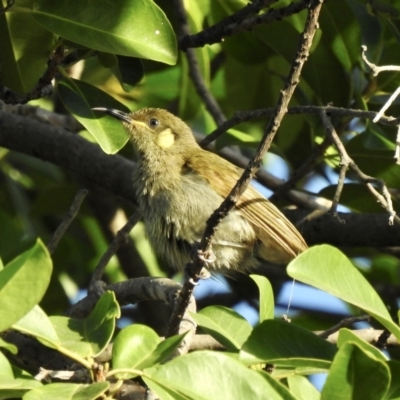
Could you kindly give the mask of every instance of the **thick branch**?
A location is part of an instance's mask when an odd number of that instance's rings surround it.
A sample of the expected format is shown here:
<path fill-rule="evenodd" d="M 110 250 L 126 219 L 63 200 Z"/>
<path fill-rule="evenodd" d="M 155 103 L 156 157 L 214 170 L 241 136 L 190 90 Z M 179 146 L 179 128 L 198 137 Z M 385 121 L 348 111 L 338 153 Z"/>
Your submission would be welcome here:
<path fill-rule="evenodd" d="M 106 155 L 99 146 L 93 144 L 82 138 L 63 129 L 47 125 L 37 121 L 0 111 L 0 146 L 26 154 L 55 164 L 70 172 L 74 173 L 103 188 L 117 195 L 136 203 L 132 179 L 132 174 L 135 164 L 118 155 Z"/>

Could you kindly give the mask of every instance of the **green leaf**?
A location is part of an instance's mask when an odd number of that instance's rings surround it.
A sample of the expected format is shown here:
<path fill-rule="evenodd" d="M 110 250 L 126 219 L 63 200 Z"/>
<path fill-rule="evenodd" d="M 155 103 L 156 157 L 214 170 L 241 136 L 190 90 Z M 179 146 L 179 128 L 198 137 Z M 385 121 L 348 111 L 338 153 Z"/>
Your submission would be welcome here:
<path fill-rule="evenodd" d="M 112 68 L 117 66 L 118 64 L 118 60 L 116 55 L 111 53 L 102 52 L 98 52 L 97 57 L 99 62 L 103 67 L 108 68 Z"/>
<path fill-rule="evenodd" d="M 115 294 L 108 291 L 102 295 L 92 312 L 87 318 L 80 320 L 58 316 L 51 316 L 50 320 L 55 330 L 60 341 L 59 345 L 54 347 L 59 351 L 83 363 L 82 358 L 94 357 L 101 353 L 110 341 L 112 337 L 115 327 L 115 319 L 120 317 L 120 312 L 119 306 L 115 299 Z"/>
<path fill-rule="evenodd" d="M 122 368 L 141 369 L 152 366 L 152 363 L 146 362 L 147 360 L 155 350 L 160 342 L 160 338 L 155 331 L 145 325 L 135 324 L 122 329 L 116 338 L 113 344 L 112 361 L 113 369 L 117 369 Z M 121 373 L 116 376 L 120 379 L 128 379 L 137 376 L 135 373 Z"/>
<path fill-rule="evenodd" d="M 54 37 L 53 34 L 42 28 L 32 17 L 30 9 L 34 0 L 17 0 L 13 7 L 13 12 L 0 13 L 0 38 L 1 80 L 2 84 L 19 93 L 25 93 L 31 91 L 40 78 L 45 72 L 49 55 L 50 55 Z"/>
<path fill-rule="evenodd" d="M 121 86 L 125 92 L 130 92 L 141 81 L 144 76 L 144 69 L 141 60 L 137 58 L 131 57 L 121 56 L 117 56 L 118 65 L 111 69 L 113 73 L 121 84 Z"/>
<path fill-rule="evenodd" d="M 320 400 L 320 394 L 318 391 L 311 383 L 307 378 L 299 375 L 288 376 L 287 380 L 290 392 L 294 395 L 297 400 Z"/>
<path fill-rule="evenodd" d="M 0 375 L 5 377 L 5 376 L 9 378 L 14 378 L 14 375 L 12 367 L 8 360 L 2 352 L 0 352 Z M 1 395 L 0 397 L 1 399 Z"/>
<path fill-rule="evenodd" d="M 0 347 L 5 349 L 8 351 L 12 354 L 14 354 L 14 355 L 18 353 L 18 348 L 14 345 L 7 342 L 0 337 Z M 0 365 L 0 371 L 2 370 Z"/>
<path fill-rule="evenodd" d="M 345 183 L 340 199 L 340 203 L 349 208 L 353 211 L 375 213 L 379 213 L 383 210 L 381 206 L 376 200 L 376 198 L 371 195 L 371 193 L 365 184 L 355 183 Z M 328 199 L 332 199 L 337 189 L 337 185 L 329 185 L 322 189 L 318 194 Z M 393 208 L 397 209 L 396 207 Z"/>
<path fill-rule="evenodd" d="M 149 366 L 154 366 L 164 361 L 178 348 L 186 334 L 186 333 L 180 335 L 176 335 L 166 339 L 160 342 L 157 347 L 149 357 L 145 360 L 146 366 L 151 367 Z M 141 368 L 145 368 L 142 366 L 141 364 Z"/>
<path fill-rule="evenodd" d="M 338 340 L 337 344 L 339 348 L 348 342 L 356 343 L 366 354 L 370 354 L 370 356 L 382 361 L 386 363 L 387 359 L 383 353 L 378 349 L 360 338 L 356 335 L 352 331 L 348 329 L 342 328 L 339 332 Z"/>
<path fill-rule="evenodd" d="M 361 40 L 359 30 L 351 8 L 346 2 L 332 2 L 321 10 L 320 23 L 323 28 L 322 40 L 330 43 L 333 53 L 341 64 L 346 72 L 350 72 L 354 64 L 359 62 L 360 58 L 360 53 Z"/>
<path fill-rule="evenodd" d="M 347 104 L 351 90 L 350 82 L 347 71 L 341 63 L 347 54 L 348 48 L 342 50 L 343 54 L 342 60 L 336 56 L 334 48 L 340 48 L 342 37 L 337 33 L 337 29 L 324 28 L 322 31 L 322 38 L 305 64 L 302 73 L 302 78 L 298 90 L 304 91 L 300 98 L 303 102 L 310 97 L 315 98 L 322 103 L 331 101 L 340 104 Z M 271 52 L 277 55 L 273 59 L 271 54 L 268 58 L 269 62 L 265 67 L 270 75 L 276 75 L 282 77 L 276 88 L 271 89 L 280 90 L 282 86 L 285 74 L 287 74 L 296 52 L 299 34 L 298 30 L 290 23 L 285 19 L 276 23 L 259 25 L 254 30 L 254 35 L 264 42 Z M 328 14 L 328 10 L 329 4 L 321 11 L 321 19 L 323 14 Z M 342 82 L 341 90 L 339 92 L 336 82 Z M 340 2 L 340 5 L 347 8 L 344 2 Z M 318 41 L 318 31 L 314 40 Z M 299 91 L 294 97 L 295 98 L 301 94 Z M 260 83 L 254 90 L 260 89 Z M 329 18 L 325 25 L 330 25 Z M 245 68 L 250 72 L 250 65 Z M 330 65 L 329 69 L 325 68 L 324 65 Z M 246 85 L 244 92 L 248 89 Z M 353 36 L 357 36 L 352 32 Z"/>
<path fill-rule="evenodd" d="M 102 396 L 110 386 L 110 382 L 96 382 L 98 383 L 84 384 L 62 383 L 52 383 L 33 390 L 26 394 L 23 398 L 23 400 L 74 400 L 96 400 Z"/>
<path fill-rule="evenodd" d="M 35 307 L 11 327 L 16 330 L 35 337 L 47 346 L 57 348 L 58 345 L 60 345 L 60 341 L 55 330 L 50 320 L 43 310 L 39 306 L 35 306 Z"/>
<path fill-rule="evenodd" d="M 152 0 L 120 0 L 115 5 L 103 0 L 91 0 L 76 2 L 72 2 L 68 0 L 59 0 L 55 2 L 51 0 L 37 0 L 34 5 L 33 16 L 44 27 L 62 37 L 95 50 L 127 56 L 143 58 L 163 62 L 170 65 L 175 64 L 177 56 L 176 38 L 172 28 L 163 11 Z"/>
<path fill-rule="evenodd" d="M 31 379 L 19 378 L 11 378 L 0 374 L 0 399 L 18 399 L 22 397 L 25 399 L 24 393 L 25 394 L 33 389 L 43 387 L 42 383 L 37 381 L 32 378 Z"/>
<path fill-rule="evenodd" d="M 363 141 L 364 146 L 368 149 L 373 150 L 380 150 L 393 152 L 395 150 L 396 146 L 394 142 L 386 132 L 377 125 L 369 123 L 364 133 L 360 135 Z"/>
<path fill-rule="evenodd" d="M 10 364 L 9 362 L 2 352 L 0 352 L 0 399 L 20 398 L 29 390 L 42 386 L 41 382 L 36 381 L 36 380 L 25 372 Z"/>
<path fill-rule="evenodd" d="M 84 127 L 92 134 L 103 150 L 108 154 L 113 154 L 120 150 L 127 142 L 129 138 L 128 134 L 120 121 L 101 113 L 100 118 L 97 117 L 99 113 L 95 113 L 91 108 L 98 107 L 102 107 L 118 109 L 122 111 L 129 112 L 129 110 L 123 105 L 104 92 L 91 85 L 84 82 L 65 78 L 59 82 L 58 89 L 58 93 L 62 102 L 65 106 Z"/>
<path fill-rule="evenodd" d="M 267 58 L 266 46 L 258 39 L 253 30 L 252 32 L 238 32 L 234 35 L 225 38 L 221 45 L 224 51 L 229 57 L 233 57 L 237 60 L 245 64 L 254 64 L 262 62 Z M 246 2 L 242 0 L 219 0 L 219 1 L 210 1 L 210 13 L 207 15 L 209 24 L 213 25 L 222 19 L 231 15 L 246 6 Z"/>
<path fill-rule="evenodd" d="M 168 363 L 150 371 L 145 370 L 144 380 L 153 391 L 164 399 L 194 399 L 198 400 L 221 399 L 238 400 L 248 399 L 293 400 L 289 392 L 280 386 L 280 390 L 276 390 L 276 382 L 273 384 L 267 379 L 256 371 L 250 370 L 234 359 L 224 354 L 207 351 L 198 351 L 175 359 Z M 165 392 L 171 397 L 163 397 Z"/>
<path fill-rule="evenodd" d="M 368 0 L 366 5 L 368 12 L 369 12 L 373 15 L 380 16 L 386 18 L 398 18 L 399 16 L 399 10 L 394 7 L 393 7 L 387 2 L 383 0 Z"/>
<path fill-rule="evenodd" d="M 260 294 L 260 303 L 259 307 L 260 319 L 259 317 L 261 323 L 265 320 L 274 318 L 274 297 L 272 287 L 269 281 L 266 277 L 255 275 L 249 275 L 254 280 L 258 287 Z"/>
<path fill-rule="evenodd" d="M 239 355 L 239 359 L 248 365 L 268 362 L 276 364 L 297 367 L 306 367 L 323 368 L 328 369 L 336 351 L 335 346 L 305 329 L 290 323 L 276 320 L 265 320 L 261 324 L 254 328 L 250 336 L 242 348 Z"/>
<path fill-rule="evenodd" d="M 168 383 L 161 384 L 160 382 L 151 381 L 151 390 L 155 393 L 157 393 L 160 399 L 165 400 L 190 400 L 193 398 L 182 394 L 176 390 L 173 390 L 175 389 L 169 387 Z"/>
<path fill-rule="evenodd" d="M 325 291 L 341 299 L 362 309 L 375 318 L 400 340 L 400 329 L 393 321 L 383 302 L 373 288 L 346 256 L 334 247 L 327 245 L 321 245 L 312 247 L 298 257 L 289 264 L 287 268 L 288 275 L 295 279 Z"/>
<path fill-rule="evenodd" d="M 321 400 L 338 400 L 357 399 L 370 400 L 383 399 L 389 387 L 390 377 L 390 373 L 388 365 L 370 354 L 372 353 L 365 353 L 356 343 L 347 342 L 340 348 L 335 357 L 325 384 L 321 394 Z"/>
<path fill-rule="evenodd" d="M 400 361 L 390 360 L 389 359 L 388 364 L 390 370 L 391 380 L 390 386 L 387 394 L 387 398 L 390 399 L 396 399 L 400 398 Z"/>
<path fill-rule="evenodd" d="M 215 338 L 219 342 L 225 346 L 229 351 L 236 351 L 240 349 L 249 336 L 252 330 L 251 326 L 246 319 L 231 309 L 221 306 L 211 306 L 202 310 L 197 314 L 191 314 L 196 323 L 206 332 Z"/>
<path fill-rule="evenodd" d="M 10 262 L 4 269 L 0 271 L 0 332 L 6 329 L 12 325 L 22 317 L 37 304 L 43 297 L 49 284 L 52 271 L 52 261 L 45 245 L 38 239 L 33 247 Z"/>

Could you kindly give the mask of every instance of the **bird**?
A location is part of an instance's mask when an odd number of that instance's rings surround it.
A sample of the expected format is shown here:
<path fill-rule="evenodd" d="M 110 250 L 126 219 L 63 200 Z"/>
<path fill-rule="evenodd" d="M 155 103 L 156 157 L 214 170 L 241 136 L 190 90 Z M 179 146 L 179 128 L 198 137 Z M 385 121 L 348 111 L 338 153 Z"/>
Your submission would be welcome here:
<path fill-rule="evenodd" d="M 178 117 L 163 109 L 155 108 L 145 108 L 129 113 L 109 108 L 97 107 L 92 110 L 105 113 L 121 121 L 127 130 L 131 141 L 138 155 L 137 165 L 132 174 L 138 203 L 143 219 L 146 234 L 156 254 L 173 268 L 182 271 L 190 260 L 194 250 L 200 241 L 208 219 L 229 193 L 240 177 L 243 170 L 214 153 L 201 148 L 197 142 L 190 127 Z M 268 200 L 253 187 L 249 186 L 234 208 L 220 223 L 212 241 L 213 256 L 207 262 L 207 273 L 229 275 L 236 272 L 247 273 L 265 261 L 277 264 L 286 264 L 308 248 L 302 236 L 289 220 Z"/>

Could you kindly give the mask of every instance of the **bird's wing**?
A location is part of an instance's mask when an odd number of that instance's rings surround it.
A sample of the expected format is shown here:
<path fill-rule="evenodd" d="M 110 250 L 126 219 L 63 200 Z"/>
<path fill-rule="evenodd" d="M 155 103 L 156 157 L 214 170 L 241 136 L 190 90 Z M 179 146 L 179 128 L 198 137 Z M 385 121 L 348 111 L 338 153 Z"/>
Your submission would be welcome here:
<path fill-rule="evenodd" d="M 269 261 L 276 263 L 286 263 L 290 261 L 299 254 L 307 249 L 307 245 L 301 235 L 288 219 L 268 200 L 264 197 L 255 189 L 251 185 L 240 199 L 237 205 L 247 220 L 251 223 L 257 234 L 258 239 L 262 243 L 257 250 L 257 256 Z M 208 152 L 207 157 L 204 156 L 203 152 L 199 152 L 188 161 L 188 167 L 208 181 L 215 191 L 224 198 L 228 195 L 243 171 L 224 159 L 212 153 Z"/>

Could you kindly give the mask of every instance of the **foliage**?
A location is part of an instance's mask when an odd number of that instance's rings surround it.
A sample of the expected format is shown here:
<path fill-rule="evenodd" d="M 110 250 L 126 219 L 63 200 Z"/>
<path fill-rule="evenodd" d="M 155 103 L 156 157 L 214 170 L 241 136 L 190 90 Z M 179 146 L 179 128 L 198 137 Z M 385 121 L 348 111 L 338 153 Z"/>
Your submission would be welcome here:
<path fill-rule="evenodd" d="M 10 362 L 19 350 L 0 336 L 0 398 L 47 399 L 114 397 L 124 380 L 134 379 L 164 399 L 256 398 L 287 399 L 400 399 L 400 361 L 397 347 L 384 353 L 348 329 L 340 329 L 336 345 L 312 333 L 335 324 L 342 316 L 326 311 L 323 317 L 312 310 L 298 310 L 291 322 L 275 320 L 280 310 L 275 305 L 285 279 L 282 270 L 269 280 L 258 274 L 229 281 L 234 306 L 243 299 L 256 306 L 260 321 L 254 327 L 233 309 L 219 305 L 204 308 L 192 317 L 203 331 L 225 346 L 226 352 L 199 351 L 175 358 L 177 349 L 186 338 L 184 334 L 160 340 L 161 327 L 153 320 L 162 309 L 155 306 L 149 316 L 134 309 L 129 325 L 120 330 L 115 325 L 123 312 L 113 292 L 106 291 L 86 318 L 79 319 L 61 316 L 68 304 L 87 288 L 89 277 L 116 231 L 109 226 L 132 211 L 132 206 L 100 190 L 90 182 L 57 165 L 38 160 L 36 151 L 14 152 L 13 145 L 0 139 L 0 304 L 0 332 L 16 331 L 30 336 L 82 367 L 91 383 L 38 382 L 33 374 Z M 134 158 L 123 126 L 107 116 L 98 117 L 92 107 L 108 107 L 127 111 L 149 106 L 171 109 L 198 131 L 210 134 L 217 126 L 189 75 L 190 66 L 182 50 L 184 41 L 177 33 L 181 28 L 175 3 L 161 0 L 121 0 L 115 3 L 99 0 L 80 2 L 41 0 L 1 0 L 4 10 L 0 14 L 1 99 L 12 104 L 27 102 L 39 106 L 41 120 L 60 114 L 63 106 L 80 124 L 73 132 L 108 153 Z M 323 4 L 317 35 L 290 106 L 333 106 L 377 112 L 400 84 L 397 72 L 386 72 L 374 77 L 361 56 L 361 44 L 368 46 L 367 59 L 378 65 L 398 65 L 400 1 L 334 0 Z M 289 71 L 307 15 L 306 0 L 292 3 L 301 10 L 283 17 L 224 35 L 223 40 L 194 48 L 203 81 L 228 117 L 239 111 L 274 108 Z M 348 311 L 356 316 L 361 310 L 373 317 L 372 327 L 383 327 L 400 342 L 397 311 L 399 252 L 388 253 L 389 244 L 368 244 L 360 237 L 357 246 L 343 244 L 345 254 L 330 245 L 313 246 L 290 263 L 286 273 L 293 279 L 333 295 L 347 303 Z M 331 200 L 337 188 L 337 175 L 341 161 L 337 148 L 327 142 L 319 114 L 303 110 L 286 116 L 265 163 L 273 174 L 283 174 L 272 159 L 278 160 L 291 175 L 310 167 L 293 185 L 298 194 L 310 193 L 320 201 Z M 392 157 L 396 149 L 395 124 L 376 124 L 366 117 L 359 118 L 349 113 L 344 116 L 332 114 L 331 119 L 349 155 L 363 172 L 387 183 L 396 210 L 400 175 Z M 143 225 L 137 224 L 130 236 L 131 254 L 128 263 L 119 252 L 108 264 L 106 280 L 113 283 L 141 275 L 161 275 L 179 278 L 151 253 L 143 236 Z M 245 0 L 183 1 L 191 33 L 200 32 L 247 6 Z M 266 118 L 271 112 L 257 118 L 246 118 L 215 141 L 216 150 L 238 145 L 244 156 L 250 157 L 262 136 Z M 341 208 L 356 216 L 360 213 L 379 213 L 383 210 L 361 181 L 349 173 L 340 201 Z M 43 244 L 49 240 L 67 211 L 78 185 L 89 185 L 94 195 L 82 208 L 52 256 Z M 328 376 L 320 394 L 310 383 L 307 376 L 322 372 Z M 100 370 L 96 359 L 113 342 L 113 348 L 109 363 Z M 289 9 L 293 4 L 288 0 L 271 1 L 271 9 Z M 45 89 L 55 76 L 54 96 L 47 98 Z M 81 158 L 80 149 L 71 147 L 57 157 L 61 159 L 69 152 Z M 390 115 L 399 115 L 399 101 L 390 106 Z M 288 197 L 280 197 L 278 205 L 288 205 Z M 311 307 L 318 308 L 318 299 L 308 299 Z M 139 321 L 147 321 L 157 332 Z M 258 16 L 267 16 L 266 8 Z"/>

